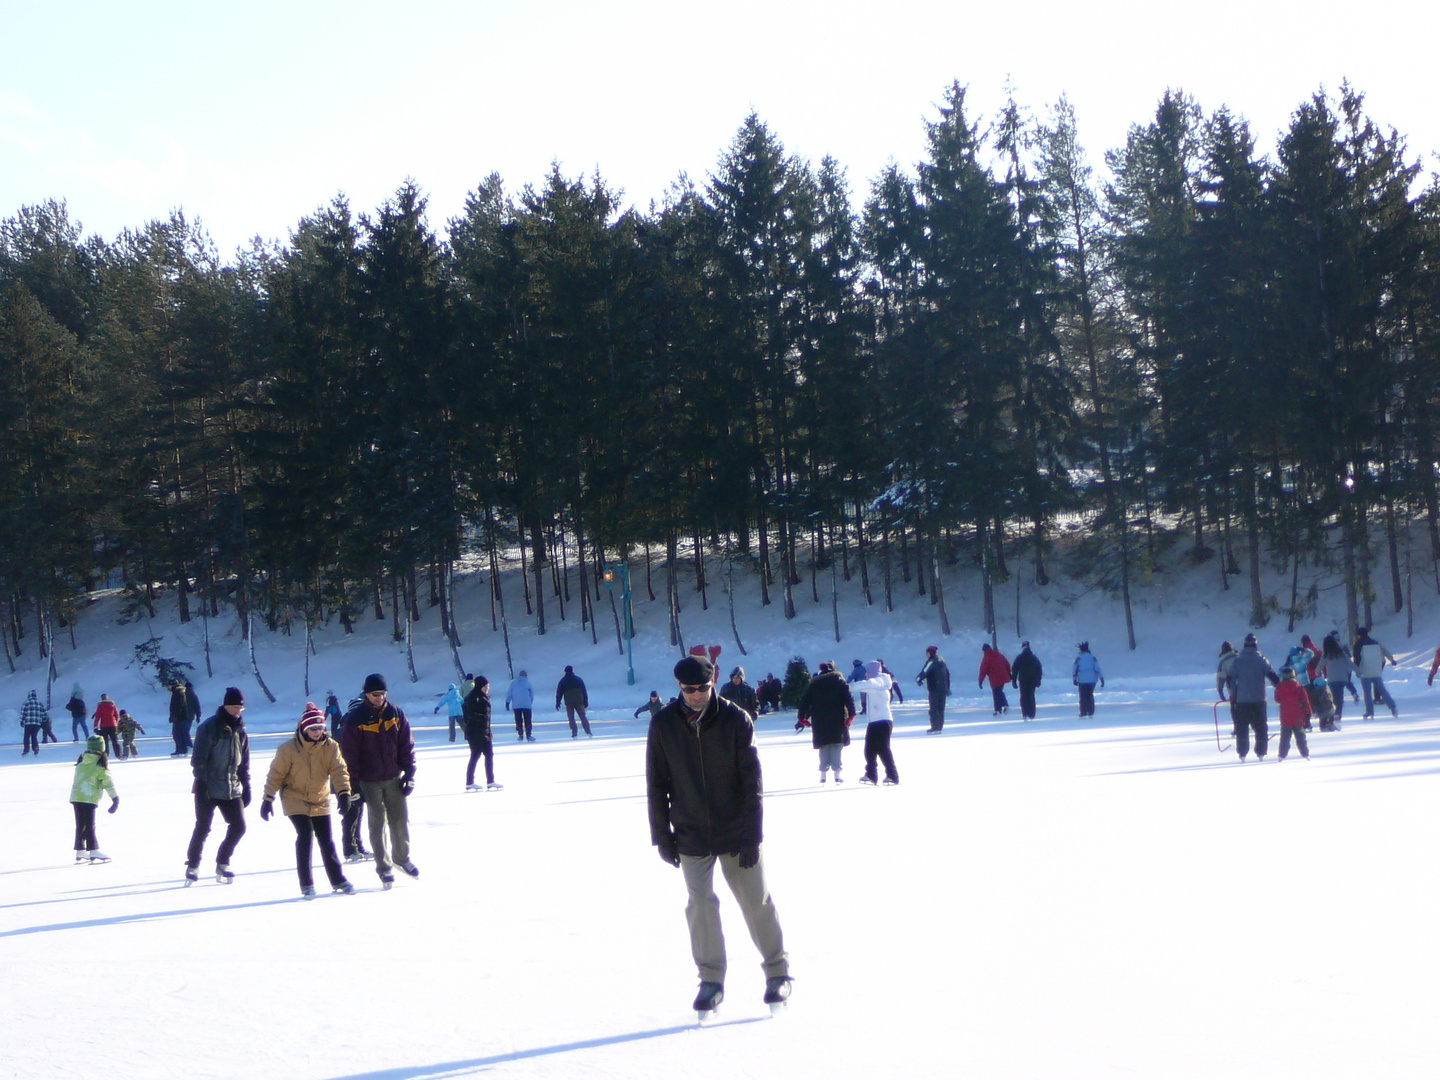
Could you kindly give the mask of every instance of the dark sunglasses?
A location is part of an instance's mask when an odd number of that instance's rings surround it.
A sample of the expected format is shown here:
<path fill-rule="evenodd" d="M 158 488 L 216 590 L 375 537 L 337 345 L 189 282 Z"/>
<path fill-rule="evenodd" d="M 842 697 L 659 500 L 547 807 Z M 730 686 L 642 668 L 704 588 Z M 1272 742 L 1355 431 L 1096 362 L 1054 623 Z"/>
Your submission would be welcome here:
<path fill-rule="evenodd" d="M 696 685 L 690 685 L 680 684 L 680 690 L 686 694 L 696 694 L 709 691 L 712 687 L 714 683 L 707 683 Z"/>

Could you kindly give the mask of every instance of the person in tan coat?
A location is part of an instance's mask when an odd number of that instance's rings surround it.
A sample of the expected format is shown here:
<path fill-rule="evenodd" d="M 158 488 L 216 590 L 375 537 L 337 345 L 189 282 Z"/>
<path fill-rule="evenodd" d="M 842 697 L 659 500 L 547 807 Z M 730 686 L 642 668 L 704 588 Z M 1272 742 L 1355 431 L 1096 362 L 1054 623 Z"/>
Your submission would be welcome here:
<path fill-rule="evenodd" d="M 330 815 L 330 792 L 335 791 L 343 815 L 352 798 L 349 774 L 338 743 L 327 734 L 323 712 L 313 703 L 307 703 L 294 737 L 281 744 L 270 767 L 265 786 L 261 811 L 262 821 L 272 817 L 275 795 L 280 794 L 283 811 L 295 827 L 297 868 L 303 898 L 312 899 L 316 895 L 312 874 L 312 839 L 317 841 L 326 873 L 334 892 L 348 894 L 355 890 L 345 877 L 334 846 Z"/>

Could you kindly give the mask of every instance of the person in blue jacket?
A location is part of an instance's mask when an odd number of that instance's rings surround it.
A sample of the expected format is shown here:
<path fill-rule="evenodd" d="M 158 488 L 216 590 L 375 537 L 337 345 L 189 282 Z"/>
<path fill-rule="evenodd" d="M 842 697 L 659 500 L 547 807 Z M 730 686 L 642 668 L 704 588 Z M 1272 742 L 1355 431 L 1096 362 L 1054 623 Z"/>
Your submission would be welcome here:
<path fill-rule="evenodd" d="M 464 701 L 455 684 L 451 683 L 433 712 L 437 714 L 441 708 L 448 708 L 449 720 L 449 742 L 455 742 L 457 725 L 463 729 Z"/>
<path fill-rule="evenodd" d="M 535 742 L 532 731 L 534 691 L 525 669 L 521 669 L 506 691 L 505 708 L 513 710 L 518 741 Z"/>
<path fill-rule="evenodd" d="M 1103 673 L 1098 661 L 1090 651 L 1088 641 L 1082 641 L 1072 669 L 1072 683 L 1079 689 L 1079 713 L 1081 717 L 1094 716 L 1095 711 L 1094 694 L 1096 682 L 1103 688 L 1105 683 Z"/>

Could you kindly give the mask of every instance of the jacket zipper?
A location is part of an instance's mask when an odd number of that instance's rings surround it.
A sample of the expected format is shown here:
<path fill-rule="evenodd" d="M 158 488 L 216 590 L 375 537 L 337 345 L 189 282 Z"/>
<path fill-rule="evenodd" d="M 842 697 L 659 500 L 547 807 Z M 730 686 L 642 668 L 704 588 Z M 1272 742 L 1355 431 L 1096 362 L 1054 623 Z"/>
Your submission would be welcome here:
<path fill-rule="evenodd" d="M 713 847 L 713 824 L 703 757 L 703 741 L 701 737 L 701 725 L 704 713 L 702 712 L 696 720 L 695 729 L 697 740 L 697 750 L 701 776 L 702 795 L 706 811 L 707 823 L 707 847 Z"/>

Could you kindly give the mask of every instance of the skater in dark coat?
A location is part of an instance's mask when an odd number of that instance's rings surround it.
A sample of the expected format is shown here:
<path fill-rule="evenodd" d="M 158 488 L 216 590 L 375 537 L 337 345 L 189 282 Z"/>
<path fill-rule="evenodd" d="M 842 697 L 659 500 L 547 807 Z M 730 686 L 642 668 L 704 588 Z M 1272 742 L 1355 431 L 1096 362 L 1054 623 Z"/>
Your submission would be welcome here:
<path fill-rule="evenodd" d="M 945 702 L 950 692 L 950 678 L 948 668 L 945 662 L 939 655 L 937 646 L 927 646 L 925 663 L 915 682 L 926 687 L 928 698 L 930 726 L 926 734 L 941 732 L 944 725 Z"/>
<path fill-rule="evenodd" d="M 582 679 L 574 673 L 572 666 L 566 665 L 564 674 L 557 684 L 555 699 L 555 710 L 559 710 L 563 701 L 573 739 L 578 737 L 576 722 L 577 713 L 587 737 L 592 735 L 586 712 L 589 706 L 588 692 Z"/>
<path fill-rule="evenodd" d="M 833 770 L 835 783 L 842 783 L 841 768 L 841 754 L 843 747 L 849 743 L 848 729 L 856 714 L 855 704 L 848 684 L 839 674 L 833 661 L 823 661 L 815 678 L 811 680 L 800 700 L 796 728 L 797 733 L 807 726 L 812 728 L 812 744 L 820 753 L 820 783 L 826 782 L 827 769 Z"/>
<path fill-rule="evenodd" d="M 228 827 L 217 853 L 216 879 L 225 884 L 234 881 L 229 864 L 235 848 L 246 830 L 243 811 L 251 802 L 248 733 L 241 717 L 245 707 L 243 692 L 238 687 L 228 687 L 217 713 L 199 726 L 191 756 L 196 822 L 187 852 L 185 876 L 187 883 L 198 880 L 198 869 L 205 841 L 209 834 L 215 811 L 219 810 Z"/>
<path fill-rule="evenodd" d="M 633 715 L 638 719 L 642 713 L 647 713 L 652 720 L 658 714 L 665 704 L 660 698 L 657 691 L 652 690 L 646 703 L 635 710 Z"/>
<path fill-rule="evenodd" d="M 847 678 L 847 683 L 852 684 L 865 680 L 865 663 L 857 658 L 852 663 L 852 669 Z M 857 710 L 859 715 L 867 715 L 867 704 L 866 693 L 859 691 L 851 691 L 856 697 Z"/>
<path fill-rule="evenodd" d="M 720 690 L 721 696 L 741 707 L 753 718 L 758 714 L 758 701 L 756 691 L 746 682 L 744 667 L 737 666 L 731 671 L 729 680 Z"/>
<path fill-rule="evenodd" d="M 1012 673 L 1008 659 L 997 649 L 986 643 L 982 643 L 982 658 L 979 669 L 978 686 L 983 687 L 987 677 L 991 686 L 994 715 L 1000 715 L 1008 710 L 1008 699 L 1005 693 L 1005 686 L 1011 681 Z"/>
<path fill-rule="evenodd" d="M 170 757 L 184 756 L 191 748 L 189 733 L 190 723 L 189 705 L 184 683 L 178 678 L 172 686 L 169 708 L 169 718 L 172 728 L 172 736 L 175 748 Z"/>
<path fill-rule="evenodd" d="M 338 699 L 333 690 L 327 693 L 324 715 L 329 731 L 330 736 L 338 742 L 344 717 L 344 713 L 339 704 Z"/>
<path fill-rule="evenodd" d="M 347 714 L 342 731 L 341 750 L 353 781 L 370 814 L 369 831 L 377 873 L 385 889 L 393 884 L 392 865 L 418 879 L 419 873 L 409 854 L 408 798 L 414 789 L 416 770 L 414 740 L 405 713 L 388 700 L 388 686 L 383 676 L 375 672 L 365 679 L 362 702 Z M 390 850 L 385 849 L 388 828 Z"/>
<path fill-rule="evenodd" d="M 1268 749 L 1268 728 L 1266 680 L 1276 687 L 1281 680 L 1268 661 L 1259 651 L 1256 637 L 1253 633 L 1246 636 L 1243 647 L 1231 666 L 1231 697 L 1233 701 L 1232 714 L 1235 719 L 1234 735 L 1238 756 L 1242 762 L 1249 754 L 1252 730 L 1257 760 L 1263 760 Z"/>
<path fill-rule="evenodd" d="M 20 721 L 23 731 L 24 747 L 22 757 L 33 751 L 38 758 L 40 744 L 40 733 L 48 716 L 46 710 L 38 701 L 37 691 L 31 690 L 21 708 Z"/>
<path fill-rule="evenodd" d="M 778 713 L 781 709 L 781 700 L 783 689 L 781 681 L 772 673 L 767 673 L 766 677 L 757 689 L 757 696 L 759 704 L 759 713 L 774 712 Z"/>
<path fill-rule="evenodd" d="M 72 691 L 66 707 L 72 718 L 72 742 L 78 742 L 82 736 L 88 739 L 89 735 L 89 729 L 87 721 L 87 711 L 83 698 L 82 688 L 78 682 L 73 684 Z"/>
<path fill-rule="evenodd" d="M 788 959 L 776 910 L 766 885 L 762 845 L 762 779 L 751 717 L 714 692 L 715 665 L 705 656 L 683 657 L 673 668 L 681 696 L 664 707 L 651 721 L 647 737 L 646 774 L 651 839 L 664 862 L 682 868 L 689 898 L 686 914 L 700 986 L 693 1008 L 708 1013 L 721 1002 L 727 961 L 713 876 L 717 861 L 761 955 L 767 981 L 765 1001 L 775 1006 L 783 1003 L 790 993 Z"/>
<path fill-rule="evenodd" d="M 1043 667 L 1037 656 L 1032 652 L 1028 641 L 1024 641 L 1020 652 L 1012 664 L 1011 683 L 1019 690 L 1022 715 L 1023 720 L 1031 720 L 1036 718 L 1036 690 L 1041 683 L 1043 675 Z"/>
<path fill-rule="evenodd" d="M 477 761 L 483 755 L 487 790 L 500 790 L 503 786 L 496 783 L 493 764 L 492 704 L 490 699 L 489 679 L 482 675 L 474 677 L 473 687 L 463 702 L 463 726 L 465 738 L 470 750 L 466 773 L 466 791 L 483 790 L 475 782 L 475 772 Z"/>
<path fill-rule="evenodd" d="M 887 667 L 882 659 L 878 661 L 882 672 L 890 677 L 892 682 L 891 689 L 891 697 L 898 703 L 903 704 L 903 694 L 900 689 L 898 681 L 893 672 Z"/>

